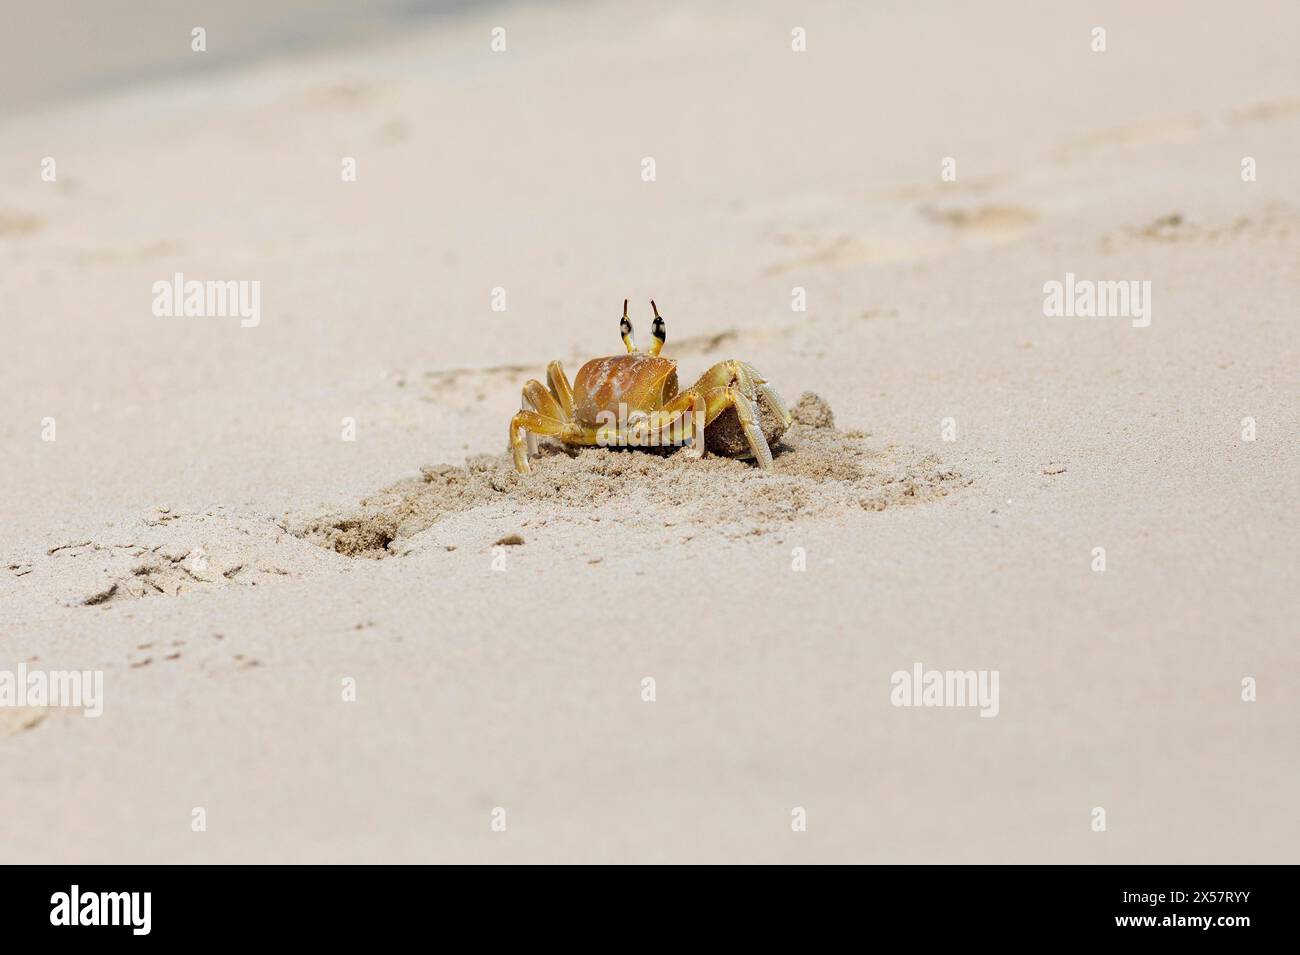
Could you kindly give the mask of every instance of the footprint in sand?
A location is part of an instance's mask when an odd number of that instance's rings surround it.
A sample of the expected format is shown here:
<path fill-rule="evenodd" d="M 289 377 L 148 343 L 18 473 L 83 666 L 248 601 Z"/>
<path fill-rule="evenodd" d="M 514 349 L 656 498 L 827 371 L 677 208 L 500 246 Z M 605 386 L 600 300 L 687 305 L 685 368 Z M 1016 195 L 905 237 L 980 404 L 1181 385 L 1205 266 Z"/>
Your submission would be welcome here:
<path fill-rule="evenodd" d="M 37 727 L 48 718 L 49 712 L 47 708 L 41 707 L 0 707 L 0 736 L 14 736 Z"/>
<path fill-rule="evenodd" d="M 342 110 L 355 110 L 364 108 L 378 99 L 378 91 L 373 87 L 360 82 L 350 81 L 344 81 L 314 88 L 308 91 L 304 97 L 307 104 L 318 108 Z"/>
<path fill-rule="evenodd" d="M 218 507 L 203 513 L 184 513 L 156 507 L 131 524 L 116 529 L 111 537 L 78 539 L 50 546 L 43 555 L 7 563 L 18 578 L 17 586 L 50 593 L 68 605 L 110 609 L 121 603 L 156 596 L 177 597 L 191 592 L 219 590 L 237 586 L 255 586 L 320 565 L 319 553 L 291 535 L 272 518 L 229 515 Z"/>
<path fill-rule="evenodd" d="M 1207 124 L 1199 117 L 1132 124 L 1098 130 L 1060 144 L 1052 150 L 1051 157 L 1057 163 L 1067 163 L 1100 150 L 1129 146 L 1140 146 L 1188 141 Z"/>
<path fill-rule="evenodd" d="M 1290 97 L 1250 105 L 1228 111 L 1223 120 L 1229 125 L 1237 125 L 1268 122 L 1293 118 L 1300 114 L 1300 97 Z"/>
<path fill-rule="evenodd" d="M 1038 213 L 1031 208 L 1014 204 L 987 204 L 970 207 L 939 208 L 931 205 L 922 206 L 919 211 L 922 216 L 930 221 L 960 232 L 994 235 L 1019 235 L 1038 220 Z"/>
<path fill-rule="evenodd" d="M 892 263 L 934 258 L 971 241 L 990 246 L 1014 241 L 1027 233 L 1040 217 L 1037 211 L 1025 206 L 1009 203 L 942 206 L 923 204 L 916 210 L 923 220 L 943 230 L 941 234 L 924 237 L 840 235 L 829 239 L 814 237 L 782 237 L 785 244 L 811 246 L 814 250 L 797 258 L 769 266 L 763 270 L 763 275 L 775 275 L 810 267 L 843 267 Z"/>
<path fill-rule="evenodd" d="M 1108 255 L 1126 244 L 1145 242 L 1167 244 L 1256 240 L 1267 240 L 1287 237 L 1300 229 L 1300 210 L 1287 204 L 1269 203 L 1251 215 L 1237 215 L 1229 219 L 1201 220 L 1179 212 L 1171 212 L 1141 225 L 1127 227 L 1119 231 L 1102 235 L 1098 240 L 1100 251 Z"/>
<path fill-rule="evenodd" d="M 24 238 L 36 233 L 44 227 L 45 220 L 38 215 L 22 213 L 12 211 L 0 210 L 0 238 Z"/>

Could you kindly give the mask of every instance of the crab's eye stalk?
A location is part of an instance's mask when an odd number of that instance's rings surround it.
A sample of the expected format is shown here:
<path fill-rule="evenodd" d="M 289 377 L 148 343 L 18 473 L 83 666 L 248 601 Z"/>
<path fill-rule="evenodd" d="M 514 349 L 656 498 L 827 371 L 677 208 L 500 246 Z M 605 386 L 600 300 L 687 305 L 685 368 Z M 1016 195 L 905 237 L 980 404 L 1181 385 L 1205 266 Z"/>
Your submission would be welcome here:
<path fill-rule="evenodd" d="M 664 319 L 661 317 L 653 300 L 651 300 L 651 303 L 655 318 L 652 327 L 652 333 L 654 338 L 654 342 L 650 348 L 651 355 L 658 355 L 666 341 L 666 325 Z"/>
<path fill-rule="evenodd" d="M 637 351 L 633 333 L 632 326 L 627 314 L 627 310 L 628 300 L 625 299 L 623 313 L 620 324 L 620 334 L 629 354 Z"/>

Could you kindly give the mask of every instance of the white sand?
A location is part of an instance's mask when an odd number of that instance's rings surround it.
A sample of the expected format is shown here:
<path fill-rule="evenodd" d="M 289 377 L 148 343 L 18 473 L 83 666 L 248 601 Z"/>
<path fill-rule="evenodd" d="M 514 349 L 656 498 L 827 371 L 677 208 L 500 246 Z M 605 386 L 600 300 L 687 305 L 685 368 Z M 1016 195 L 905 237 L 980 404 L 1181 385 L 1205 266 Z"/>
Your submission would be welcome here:
<path fill-rule="evenodd" d="M 9 117 L 0 127 L 0 314 L 4 321 L 0 563 L 0 667 L 103 669 L 104 716 L 0 708 L 0 840 L 4 861 L 805 861 L 1294 862 L 1300 849 L 1296 621 L 1300 105 L 1295 4 L 1103 4 L 1087 15 L 1044 4 L 862 5 L 709 4 L 614 2 L 510 8 L 420 28 L 392 43 L 162 81 Z M 711 520 L 698 482 L 577 501 L 509 495 L 447 514 L 379 560 L 342 556 L 292 534 L 307 514 L 352 514 L 362 499 L 428 467 L 501 452 L 524 379 L 618 349 L 617 318 L 625 296 L 644 339 L 653 295 L 687 381 L 723 357 L 750 360 L 790 398 L 816 390 L 861 438 L 865 462 L 933 460 L 963 478 L 951 492 L 877 510 L 847 505 Z M 890 674 L 925 667 L 1000 671 L 1000 714 L 891 706 Z M 1042 286 L 1065 276 L 1152 282 L 1153 321 L 1044 317 Z M 151 285 L 173 276 L 262 281 L 261 320 L 154 317 Z M 493 543 L 514 533 L 524 538 L 493 571 Z M 507 53 L 487 49 L 495 24 L 508 28 Z M 342 156 L 357 157 L 358 182 L 340 182 Z M 1109 51 L 1088 50 L 1094 25 L 1107 27 Z M 957 157 L 958 181 L 939 181 L 942 157 Z M 790 52 L 793 26 L 808 29 L 808 52 Z M 57 158 L 58 183 L 40 181 L 43 156 Z M 808 832 L 791 832 L 791 808 L 807 808 Z M 1257 159 L 1258 182 L 1241 182 L 1241 157 Z M 808 312 L 791 311 L 791 287 L 807 289 Z M 1241 701 L 1242 678 L 1258 680 L 1258 701 Z M 1108 831 L 1090 830 L 1092 808 L 1106 808 Z M 207 832 L 190 831 L 193 807 L 207 810 Z M 356 418 L 356 442 L 340 441 L 342 418 Z"/>

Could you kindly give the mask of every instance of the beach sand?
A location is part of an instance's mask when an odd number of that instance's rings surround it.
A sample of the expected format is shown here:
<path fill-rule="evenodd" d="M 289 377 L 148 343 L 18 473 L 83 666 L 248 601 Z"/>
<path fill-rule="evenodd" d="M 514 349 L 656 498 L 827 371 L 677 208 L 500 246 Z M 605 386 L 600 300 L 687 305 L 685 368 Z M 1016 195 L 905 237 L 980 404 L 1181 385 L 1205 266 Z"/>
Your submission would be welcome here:
<path fill-rule="evenodd" d="M 103 712 L 0 706 L 0 858 L 7 862 L 713 861 L 1293 863 L 1300 854 L 1300 653 L 1296 652 L 1300 249 L 1300 11 L 1292 4 L 1099 3 L 1086 13 L 1044 4 L 605 3 L 498 6 L 417 21 L 360 45 L 234 57 L 211 33 L 204 66 L 10 107 L 0 124 L 0 312 L 4 327 L 0 563 L 0 668 L 102 670 Z M 541 447 L 531 476 L 513 474 L 504 443 L 525 380 L 622 350 L 617 327 L 624 297 L 643 340 L 656 299 L 684 382 L 728 357 L 756 365 L 800 412 L 768 474 L 741 460 Z M 1077 279 L 1150 281 L 1150 320 L 1045 316 L 1044 284 Z M 999 672 L 999 709 L 894 706 L 891 677 L 924 668 Z M 260 318 L 155 316 L 153 284 L 186 279 L 260 282 Z M 9 33 L 52 78 L 71 52 L 20 25 Z M 189 33 L 154 28 L 135 42 L 189 46 Z"/>

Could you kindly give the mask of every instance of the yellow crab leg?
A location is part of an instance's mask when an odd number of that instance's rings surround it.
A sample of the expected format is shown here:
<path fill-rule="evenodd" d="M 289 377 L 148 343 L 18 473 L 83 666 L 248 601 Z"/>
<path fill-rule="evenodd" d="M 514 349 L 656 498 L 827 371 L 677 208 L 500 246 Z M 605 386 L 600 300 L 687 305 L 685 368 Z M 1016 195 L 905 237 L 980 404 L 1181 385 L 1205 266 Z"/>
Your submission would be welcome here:
<path fill-rule="evenodd" d="M 544 417 L 561 422 L 566 420 L 566 416 L 561 405 L 554 395 L 539 381 L 533 379 L 525 383 L 522 390 L 523 402 L 521 406 L 523 410 L 534 410 Z"/>
<path fill-rule="evenodd" d="M 521 410 L 512 419 L 510 425 L 509 440 L 516 470 L 520 473 L 528 473 L 532 470 L 528 462 L 528 440 L 530 435 L 538 435 L 560 437 L 568 427 L 564 422 L 544 417 L 535 411 Z"/>
<path fill-rule="evenodd" d="M 779 394 L 755 368 L 747 363 L 740 362 L 741 367 L 749 374 L 759 395 L 767 399 L 772 409 L 782 420 L 784 427 L 789 428 L 793 422 L 793 416 L 784 400 Z"/>
<path fill-rule="evenodd" d="M 547 379 L 551 392 L 563 410 L 565 420 L 572 420 L 574 413 L 574 397 L 572 387 L 559 361 L 552 361 L 547 368 Z"/>
<path fill-rule="evenodd" d="M 761 428 L 759 412 L 755 403 L 735 385 L 725 385 L 711 388 L 702 392 L 695 388 L 682 392 L 655 414 L 649 431 L 658 438 L 659 444 L 668 444 L 674 439 L 693 438 L 693 456 L 703 455 L 704 428 L 730 407 L 735 407 L 748 444 L 758 466 L 765 470 L 771 469 L 773 462 L 771 452 Z M 697 435 L 695 416 L 687 414 L 695 407 L 698 398 L 703 403 L 703 425 Z"/>

